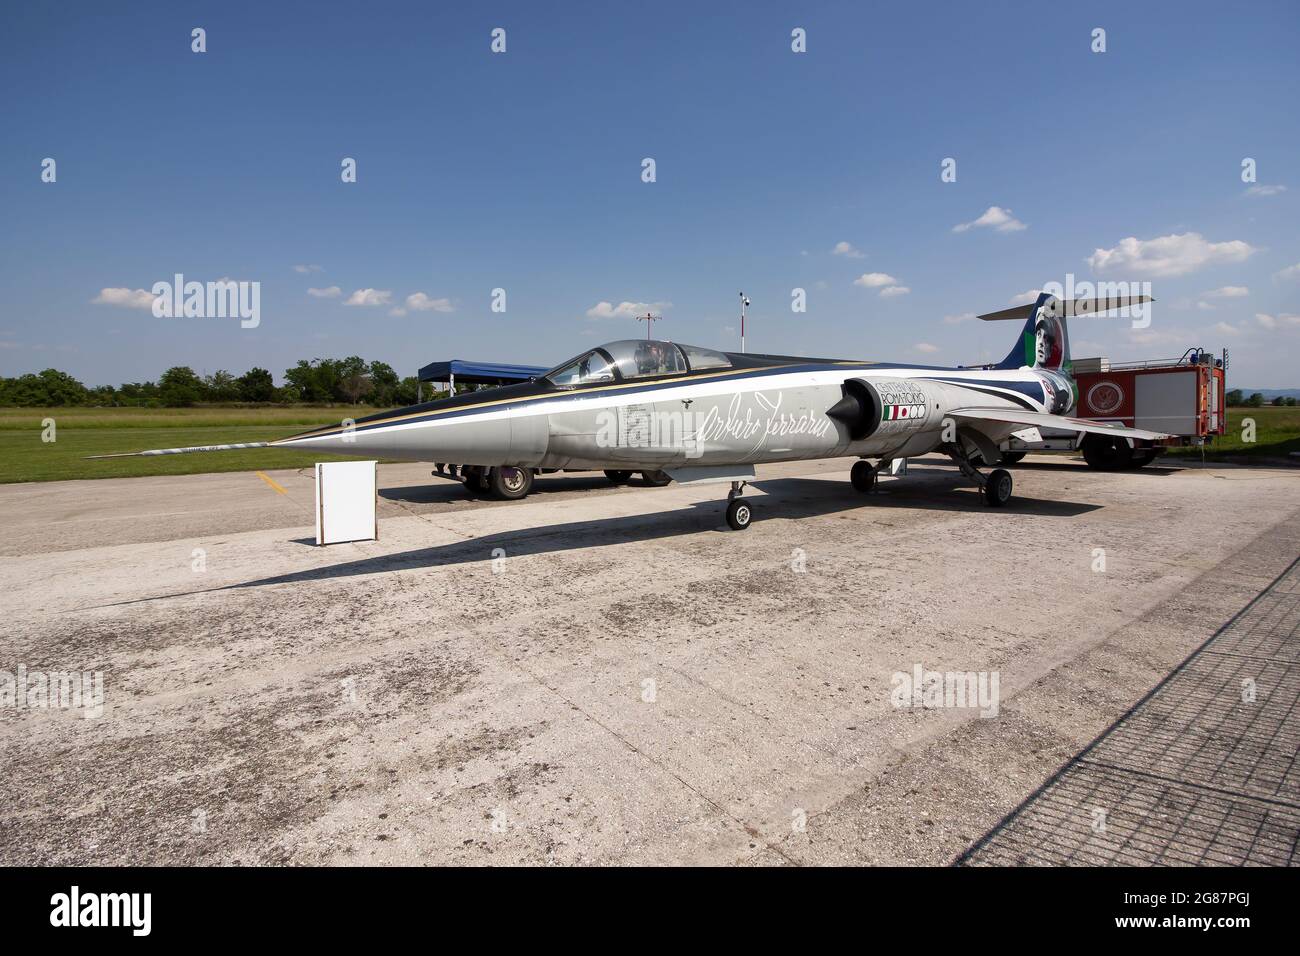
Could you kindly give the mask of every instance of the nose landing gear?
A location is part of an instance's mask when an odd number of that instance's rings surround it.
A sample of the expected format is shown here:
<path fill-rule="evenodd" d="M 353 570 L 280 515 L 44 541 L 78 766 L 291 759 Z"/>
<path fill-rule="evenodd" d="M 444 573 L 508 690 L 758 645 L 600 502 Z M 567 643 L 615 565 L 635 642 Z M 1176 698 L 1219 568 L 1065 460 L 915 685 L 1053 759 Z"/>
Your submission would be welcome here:
<path fill-rule="evenodd" d="M 751 506 L 740 498 L 746 481 L 732 481 L 728 498 L 729 502 L 726 509 L 726 519 L 729 526 L 734 530 L 744 530 L 749 527 L 752 520 L 753 514 Z"/>

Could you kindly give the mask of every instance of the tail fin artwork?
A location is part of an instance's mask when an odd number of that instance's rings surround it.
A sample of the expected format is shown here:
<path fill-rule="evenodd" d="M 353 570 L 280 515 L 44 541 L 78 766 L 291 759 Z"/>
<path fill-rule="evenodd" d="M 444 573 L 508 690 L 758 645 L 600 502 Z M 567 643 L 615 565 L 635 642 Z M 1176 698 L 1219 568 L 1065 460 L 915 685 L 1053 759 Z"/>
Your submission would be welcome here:
<path fill-rule="evenodd" d="M 994 367 L 1003 369 L 1034 368 L 1070 372 L 1070 356 L 1067 321 L 1070 316 L 1100 314 L 1152 301 L 1150 296 L 1145 295 L 1063 301 L 1050 293 L 1040 292 L 1035 302 L 979 316 L 981 320 L 992 321 L 1025 319 L 1025 325 L 1008 355 Z"/>

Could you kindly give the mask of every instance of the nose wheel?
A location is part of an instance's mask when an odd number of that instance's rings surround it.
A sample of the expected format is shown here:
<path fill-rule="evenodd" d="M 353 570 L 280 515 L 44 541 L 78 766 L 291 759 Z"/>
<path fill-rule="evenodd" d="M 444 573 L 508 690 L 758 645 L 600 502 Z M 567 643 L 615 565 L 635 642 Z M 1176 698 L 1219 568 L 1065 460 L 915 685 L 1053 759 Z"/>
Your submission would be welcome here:
<path fill-rule="evenodd" d="M 744 530 L 748 528 L 753 518 L 753 511 L 751 506 L 741 498 L 746 481 L 733 481 L 725 514 L 727 523 L 732 530 Z"/>
<path fill-rule="evenodd" d="M 728 505 L 726 511 L 726 519 L 729 526 L 734 530 L 744 530 L 749 527 L 752 520 L 752 510 L 749 504 L 740 499 L 733 499 Z"/>

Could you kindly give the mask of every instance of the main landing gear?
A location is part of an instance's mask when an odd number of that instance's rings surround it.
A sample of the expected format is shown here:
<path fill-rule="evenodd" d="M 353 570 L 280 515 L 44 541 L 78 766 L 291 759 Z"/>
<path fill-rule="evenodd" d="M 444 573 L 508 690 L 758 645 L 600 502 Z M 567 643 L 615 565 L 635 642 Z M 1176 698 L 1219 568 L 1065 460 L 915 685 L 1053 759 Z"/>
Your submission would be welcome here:
<path fill-rule="evenodd" d="M 500 500 L 519 500 L 525 498 L 532 490 L 534 479 L 534 469 L 505 466 L 493 467 L 449 465 L 445 471 L 440 463 L 433 474 L 461 480 L 470 495 L 488 494 Z"/>
<path fill-rule="evenodd" d="M 1000 468 L 995 469 L 986 476 L 973 465 L 969 456 L 959 444 L 946 444 L 940 449 L 956 463 L 963 475 L 972 480 L 980 490 L 987 504 L 994 507 L 1004 507 L 1011 499 L 1013 488 L 1013 477 L 1007 470 Z"/>
<path fill-rule="evenodd" d="M 850 478 L 852 487 L 862 493 L 871 493 L 876 489 L 877 471 L 867 460 L 863 459 L 854 463 L 851 470 Z"/>
<path fill-rule="evenodd" d="M 749 527 L 752 520 L 753 514 L 751 506 L 740 498 L 747 481 L 732 481 L 728 498 L 729 502 L 726 509 L 726 519 L 729 526 L 734 530 L 744 530 Z"/>

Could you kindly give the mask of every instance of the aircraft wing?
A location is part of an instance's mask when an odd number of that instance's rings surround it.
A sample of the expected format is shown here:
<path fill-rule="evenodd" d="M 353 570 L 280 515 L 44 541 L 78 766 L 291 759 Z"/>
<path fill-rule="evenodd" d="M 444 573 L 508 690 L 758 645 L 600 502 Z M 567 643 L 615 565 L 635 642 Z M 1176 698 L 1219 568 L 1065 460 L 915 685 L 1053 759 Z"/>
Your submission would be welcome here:
<path fill-rule="evenodd" d="M 1021 409 L 968 407 L 954 410 L 947 415 L 960 423 L 975 425 L 989 422 L 1006 423 L 1102 434 L 1153 441 L 1174 437 L 1170 434 L 1052 414 Z"/>

